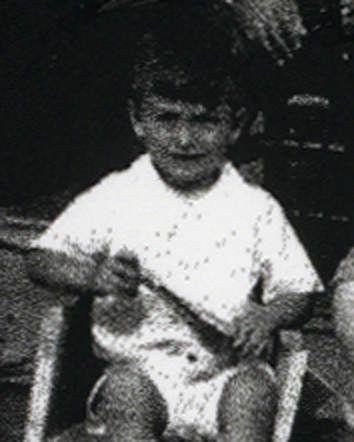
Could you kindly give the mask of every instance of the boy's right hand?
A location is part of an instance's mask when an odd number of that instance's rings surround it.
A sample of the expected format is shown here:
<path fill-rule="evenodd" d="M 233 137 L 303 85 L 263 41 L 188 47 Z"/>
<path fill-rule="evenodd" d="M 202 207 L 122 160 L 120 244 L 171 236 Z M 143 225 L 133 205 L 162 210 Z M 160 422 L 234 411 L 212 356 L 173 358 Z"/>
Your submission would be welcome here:
<path fill-rule="evenodd" d="M 95 290 L 100 296 L 119 294 L 127 295 L 133 297 L 137 294 L 137 290 L 140 283 L 140 265 L 138 260 L 135 255 L 125 252 L 116 255 L 112 257 L 108 257 L 103 260 L 96 275 L 95 282 Z"/>

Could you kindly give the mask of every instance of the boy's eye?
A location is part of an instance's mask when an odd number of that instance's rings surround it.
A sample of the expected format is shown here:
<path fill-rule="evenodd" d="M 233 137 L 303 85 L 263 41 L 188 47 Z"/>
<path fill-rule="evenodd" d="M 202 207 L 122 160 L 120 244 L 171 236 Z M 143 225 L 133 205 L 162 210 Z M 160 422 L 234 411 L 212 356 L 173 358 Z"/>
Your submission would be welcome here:
<path fill-rule="evenodd" d="M 219 122 L 218 118 L 214 117 L 210 115 L 204 114 L 206 115 L 202 114 L 201 115 L 197 115 L 192 118 L 192 122 L 202 124 L 216 124 Z"/>
<path fill-rule="evenodd" d="M 162 113 L 157 115 L 156 119 L 161 122 L 172 122 L 176 121 L 179 117 L 178 113 L 172 112 L 164 112 Z"/>

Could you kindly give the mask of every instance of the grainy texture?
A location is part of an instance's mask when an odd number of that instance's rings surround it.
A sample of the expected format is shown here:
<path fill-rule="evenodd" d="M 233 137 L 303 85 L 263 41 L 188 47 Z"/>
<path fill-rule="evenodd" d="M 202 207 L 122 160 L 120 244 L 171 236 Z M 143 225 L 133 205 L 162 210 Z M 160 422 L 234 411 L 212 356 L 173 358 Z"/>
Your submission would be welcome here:
<path fill-rule="evenodd" d="M 350 264 L 337 265 L 352 245 L 352 126 L 353 2 L 346 0 L 227 0 L 203 1 L 95 0 L 58 2 L 37 0 L 28 5 L 18 1 L 2 3 L 1 84 L 5 84 L 1 117 L 7 128 L 3 133 L 1 199 L 0 248 L 0 440 L 15 441 L 22 439 L 30 383 L 38 379 L 32 391 L 32 407 L 28 427 L 39 425 L 34 432 L 28 432 L 26 442 L 38 441 L 40 432 L 50 437 L 63 433 L 62 440 L 156 441 L 166 426 L 165 440 L 214 440 L 218 431 L 223 440 L 269 440 L 274 418 L 276 440 L 304 440 L 342 441 L 352 438 L 348 428 L 354 421 L 351 344 L 352 286 Z M 303 328 L 304 339 L 284 350 L 280 341 L 271 339 L 283 327 L 296 326 L 309 317 L 311 304 L 315 305 L 310 320 Z M 157 38 L 159 48 L 152 63 L 136 62 L 137 50 Z M 51 331 L 48 306 L 61 303 L 62 321 Z M 275 380 L 283 393 L 276 404 Z M 150 155 L 153 167 L 139 167 Z M 324 295 L 316 271 L 329 290 Z M 37 242 L 32 242 L 49 225 L 49 230 Z"/>

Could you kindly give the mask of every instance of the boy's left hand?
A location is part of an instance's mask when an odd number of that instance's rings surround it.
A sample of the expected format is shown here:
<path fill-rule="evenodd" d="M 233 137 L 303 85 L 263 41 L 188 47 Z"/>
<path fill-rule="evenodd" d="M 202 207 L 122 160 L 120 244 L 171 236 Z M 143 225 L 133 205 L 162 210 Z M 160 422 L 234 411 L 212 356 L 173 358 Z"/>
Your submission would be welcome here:
<path fill-rule="evenodd" d="M 275 323 L 271 319 L 266 313 L 266 309 L 263 307 L 252 302 L 248 307 L 243 316 L 239 317 L 235 322 L 236 329 L 233 347 L 237 350 L 241 357 L 259 357 L 270 342 L 274 334 L 276 327 Z"/>

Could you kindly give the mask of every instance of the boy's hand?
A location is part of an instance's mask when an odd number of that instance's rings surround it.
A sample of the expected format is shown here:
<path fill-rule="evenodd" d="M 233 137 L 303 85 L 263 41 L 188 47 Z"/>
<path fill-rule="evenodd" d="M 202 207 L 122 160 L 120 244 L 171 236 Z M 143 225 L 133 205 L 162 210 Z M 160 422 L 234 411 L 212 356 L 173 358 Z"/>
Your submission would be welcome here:
<path fill-rule="evenodd" d="M 238 318 L 235 323 L 236 329 L 235 338 L 233 346 L 237 350 L 241 357 L 247 357 L 252 356 L 259 357 L 270 342 L 276 328 L 274 321 L 272 321 L 266 313 L 265 308 L 254 303 L 250 303 L 248 308 L 242 317 Z"/>
<path fill-rule="evenodd" d="M 140 265 L 138 259 L 132 254 L 125 252 L 114 256 L 105 258 L 101 264 L 95 279 L 95 289 L 100 295 L 116 294 L 120 294 L 122 293 L 132 297 L 136 295 L 138 287 L 140 283 Z"/>

